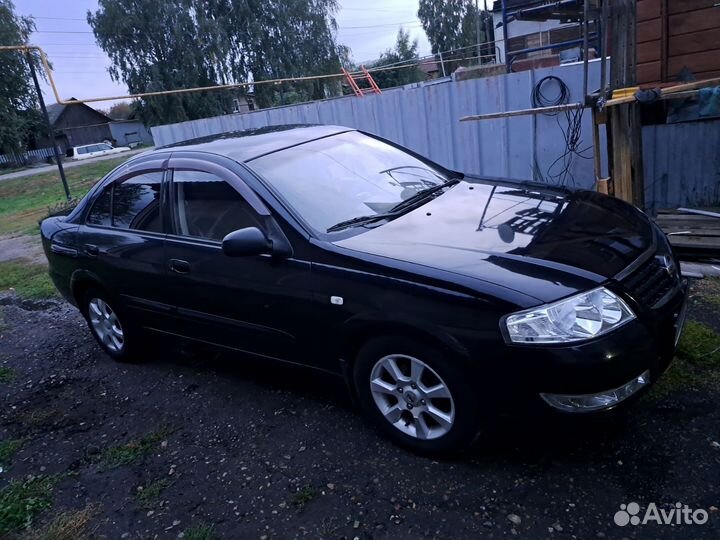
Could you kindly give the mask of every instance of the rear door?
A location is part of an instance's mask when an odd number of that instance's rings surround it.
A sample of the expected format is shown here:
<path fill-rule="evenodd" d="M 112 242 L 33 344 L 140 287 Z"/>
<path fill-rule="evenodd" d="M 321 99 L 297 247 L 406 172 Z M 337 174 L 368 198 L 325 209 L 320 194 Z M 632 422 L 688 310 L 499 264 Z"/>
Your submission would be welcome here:
<path fill-rule="evenodd" d="M 132 312 L 130 314 L 140 325 L 167 329 L 172 304 L 166 280 L 165 252 L 166 220 L 166 192 L 165 171 L 157 160 L 154 165 L 127 173 L 120 173 L 97 195 L 87 216 L 85 224 L 80 227 L 80 253 L 84 260 L 82 266 L 89 274 L 93 276 L 115 297 Z"/>
<path fill-rule="evenodd" d="M 310 263 L 290 258 L 277 259 L 269 255 L 229 257 L 222 252 L 222 240 L 228 233 L 247 227 L 256 227 L 267 233 L 268 221 L 273 219 L 269 211 L 256 195 L 233 172 L 199 161 L 173 158 L 169 165 L 172 169 L 170 203 L 173 228 L 167 239 L 167 263 L 171 276 L 169 281 L 177 292 L 175 298 L 178 316 L 183 320 L 184 336 L 259 355 L 293 361 L 301 353 L 302 329 L 307 326 Z"/>

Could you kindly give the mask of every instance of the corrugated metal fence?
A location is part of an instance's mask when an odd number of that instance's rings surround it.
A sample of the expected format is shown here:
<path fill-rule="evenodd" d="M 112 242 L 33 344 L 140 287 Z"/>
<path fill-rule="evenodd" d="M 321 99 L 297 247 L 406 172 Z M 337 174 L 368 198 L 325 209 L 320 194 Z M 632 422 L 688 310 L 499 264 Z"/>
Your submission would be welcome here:
<path fill-rule="evenodd" d="M 271 125 L 305 123 L 344 125 L 374 133 L 403 145 L 448 167 L 476 174 L 533 180 L 536 159 L 537 169 L 545 178 L 553 162 L 564 154 L 565 144 L 561 127 L 566 129 L 567 123 L 563 114 L 556 116 L 541 115 L 475 122 L 459 122 L 460 116 L 531 107 L 531 91 L 539 80 L 548 75 L 554 75 L 562 79 L 570 89 L 569 101 L 580 101 L 582 97 L 582 64 L 577 64 L 471 80 L 392 89 L 378 95 L 338 98 L 303 104 L 198 120 L 151 128 L 157 146 L 214 134 Z M 593 164 L 591 159 L 576 158 L 569 169 L 578 184 L 588 187 L 593 184 Z M 582 146 L 591 147 L 590 115 L 586 113 L 582 123 Z M 599 62 L 592 62 L 590 73 L 590 88 L 599 87 Z M 563 167 L 557 163 L 548 173 L 558 173 Z M 557 95 L 557 88 L 547 87 L 547 93 Z M 591 150 L 585 154 L 592 157 Z"/>
<path fill-rule="evenodd" d="M 675 124 L 648 126 L 643 128 L 643 157 L 645 173 L 645 193 L 648 210 L 653 211 L 662 208 L 712 206 L 720 205 L 720 120 L 709 120 Z"/>
<path fill-rule="evenodd" d="M 532 107 L 531 92 L 540 79 L 553 74 L 565 82 L 570 91 L 569 102 L 582 100 L 582 64 L 569 65 L 458 82 L 435 83 L 388 90 L 379 95 L 338 98 L 304 104 L 198 120 L 151 128 L 157 146 L 215 134 L 272 125 L 306 123 L 343 125 L 374 133 L 403 145 L 450 168 L 481 175 L 556 182 L 564 166 L 566 119 L 564 113 L 459 123 L 460 116 L 511 110 Z M 650 209 L 692 205 L 711 205 L 720 203 L 720 120 L 671 125 L 649 126 L 643 130 L 647 203 Z M 580 148 L 584 157 L 574 156 L 564 183 L 591 189 L 594 180 L 590 113 L 586 111 L 582 123 Z M 589 90 L 600 86 L 600 64 L 595 61 L 590 63 Z M 607 174 L 604 138 L 602 149 L 603 175 Z M 556 89 L 549 85 L 546 90 L 550 98 Z"/>

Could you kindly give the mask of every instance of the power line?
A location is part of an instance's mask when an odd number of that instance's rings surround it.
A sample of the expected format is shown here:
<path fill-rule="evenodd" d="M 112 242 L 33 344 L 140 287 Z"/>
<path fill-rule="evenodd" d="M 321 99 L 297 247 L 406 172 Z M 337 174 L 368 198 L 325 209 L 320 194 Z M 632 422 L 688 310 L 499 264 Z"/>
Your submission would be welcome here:
<path fill-rule="evenodd" d="M 87 20 L 83 18 L 74 18 L 58 17 L 54 17 L 40 16 L 30 15 L 29 17 L 34 19 L 49 20 L 53 20 L 74 21 L 80 21 L 87 22 Z"/>
<path fill-rule="evenodd" d="M 369 29 L 381 28 L 388 27 L 393 27 L 406 24 L 420 24 L 418 20 L 415 19 L 410 21 L 403 21 L 370 25 L 348 26 L 338 27 L 338 30 Z M 34 30 L 35 33 L 58 34 L 94 34 L 93 30 L 87 30 L 83 31 L 77 30 Z"/>

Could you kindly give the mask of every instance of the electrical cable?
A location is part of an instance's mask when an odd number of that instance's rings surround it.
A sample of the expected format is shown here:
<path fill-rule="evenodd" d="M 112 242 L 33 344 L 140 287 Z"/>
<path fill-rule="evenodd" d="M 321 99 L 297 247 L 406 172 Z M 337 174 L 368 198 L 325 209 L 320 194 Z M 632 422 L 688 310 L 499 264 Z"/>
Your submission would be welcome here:
<path fill-rule="evenodd" d="M 565 185 L 569 182 L 574 186 L 576 185 L 575 178 L 571 170 L 576 157 L 584 159 L 593 159 L 585 154 L 593 145 L 581 149 L 582 139 L 582 121 L 585 108 L 581 105 L 576 108 L 569 109 L 562 112 L 565 117 L 567 127 L 564 127 L 560 120 L 560 113 L 545 113 L 546 116 L 554 116 L 565 144 L 565 149 L 559 157 L 553 161 L 546 171 L 547 179 L 541 174 L 536 157 L 535 162 L 535 175 L 545 181 L 550 180 L 559 185 Z M 543 78 L 534 86 L 531 95 L 533 107 L 538 108 L 555 106 L 567 104 L 570 98 L 570 90 L 566 83 L 558 77 L 551 75 Z M 547 84 L 557 83 L 558 90 L 556 95 L 548 95 Z"/>

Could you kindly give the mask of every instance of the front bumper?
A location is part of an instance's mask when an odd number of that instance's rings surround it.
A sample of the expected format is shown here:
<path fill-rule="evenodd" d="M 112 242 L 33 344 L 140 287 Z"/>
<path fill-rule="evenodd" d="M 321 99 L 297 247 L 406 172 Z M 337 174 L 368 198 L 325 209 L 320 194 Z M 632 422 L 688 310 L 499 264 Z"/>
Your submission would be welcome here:
<path fill-rule="evenodd" d="M 549 405 L 555 409 L 565 412 L 576 413 L 593 412 L 603 410 L 607 410 L 616 406 L 635 394 L 650 383 L 650 373 L 647 369 L 645 372 L 619 387 L 601 392 L 590 394 L 581 394 L 577 395 L 540 393 L 540 397 Z"/>
<path fill-rule="evenodd" d="M 568 413 L 604 411 L 617 406 L 643 391 L 656 382 L 672 361 L 684 320 L 687 285 L 683 283 L 671 298 L 666 301 L 661 308 L 639 313 L 637 319 L 600 338 L 579 344 L 564 346 L 506 346 L 498 375 L 512 382 L 510 390 L 501 393 L 495 389 L 489 392 L 504 412 L 514 412 L 519 409 L 556 410 Z"/>

